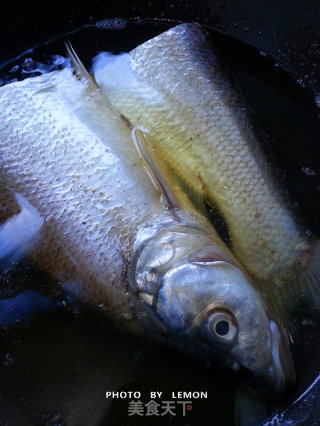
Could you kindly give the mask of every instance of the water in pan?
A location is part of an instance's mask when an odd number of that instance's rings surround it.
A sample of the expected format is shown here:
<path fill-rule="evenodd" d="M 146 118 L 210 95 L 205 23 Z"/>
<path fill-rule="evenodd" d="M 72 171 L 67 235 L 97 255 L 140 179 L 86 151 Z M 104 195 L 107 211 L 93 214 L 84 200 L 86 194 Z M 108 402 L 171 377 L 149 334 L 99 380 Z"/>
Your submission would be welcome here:
<path fill-rule="evenodd" d="M 1 303 L 0 322 L 9 326 L 1 329 L 0 404 L 0 418 L 2 423 L 15 425 L 54 424 L 82 425 L 91 424 L 149 424 L 148 418 L 133 416 L 128 418 L 128 399 L 105 400 L 106 390 L 139 390 L 145 402 L 150 400 L 149 391 L 162 391 L 164 399 L 171 400 L 171 391 L 206 391 L 209 399 L 193 400 L 193 409 L 184 418 L 180 412 L 175 416 L 152 417 L 152 423 L 181 425 L 208 423 L 231 425 L 236 423 L 234 411 L 234 385 L 215 375 L 210 369 L 167 349 L 119 334 L 91 312 L 84 312 L 68 304 L 54 281 L 26 258 L 13 269 L 1 276 Z M 258 52 L 220 34 L 214 34 L 215 40 L 232 69 L 241 91 L 251 110 L 258 129 L 265 134 L 268 147 L 281 168 L 287 185 L 293 196 L 301 205 L 308 221 L 319 234 L 319 188 L 318 137 L 320 128 L 315 107 L 299 88 L 262 52 Z M 63 41 L 68 38 L 88 69 L 91 65 L 91 59 L 100 51 L 109 51 L 115 54 L 132 49 L 143 42 L 167 29 L 176 23 L 156 21 L 151 22 L 115 20 L 104 20 L 93 26 L 82 28 L 70 34 L 65 34 L 29 50 L 18 57 L 3 64 L 0 76 L 0 84 L 5 84 L 68 66 Z M 320 363 L 317 345 L 319 335 L 311 324 L 305 323 L 305 332 L 299 343 L 305 350 L 296 354 L 299 385 L 296 397 L 315 376 Z M 278 406 L 271 402 L 265 412 L 266 417 Z M 245 424 L 251 424 L 252 407 L 249 408 Z M 289 401 L 281 401 L 280 407 L 287 405 L 296 395 L 292 395 Z M 41 289 L 41 295 L 36 294 Z"/>

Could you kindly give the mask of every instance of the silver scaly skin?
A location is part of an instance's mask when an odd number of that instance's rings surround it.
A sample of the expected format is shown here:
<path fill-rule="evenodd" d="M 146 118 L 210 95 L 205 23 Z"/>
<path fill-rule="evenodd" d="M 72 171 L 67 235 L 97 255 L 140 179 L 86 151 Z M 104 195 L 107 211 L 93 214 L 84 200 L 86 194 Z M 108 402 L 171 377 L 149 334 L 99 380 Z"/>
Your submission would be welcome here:
<path fill-rule="evenodd" d="M 243 271 L 238 262 L 203 218 L 196 213 L 169 210 L 148 177 L 132 140 L 132 130 L 139 134 L 139 129 L 132 129 L 128 121 L 102 100 L 99 92 L 83 80 L 77 80 L 69 68 L 41 76 L 10 84 L 0 89 L 0 183 L 7 190 L 1 191 L 0 203 L 3 209 L 16 204 L 15 214 L 0 227 L 0 258 L 25 247 L 32 258 L 64 284 L 64 288 L 82 301 L 100 308 L 126 329 L 136 333 L 142 333 L 210 362 L 241 381 L 256 393 L 279 397 L 296 379 L 287 341 L 268 308 Z M 9 235 L 16 235 L 10 243 L 4 239 Z M 14 226 L 15 234 L 10 233 L 10 225 Z M 21 219 L 30 217 L 27 223 Z"/>
<path fill-rule="evenodd" d="M 167 165 L 167 178 L 172 180 L 172 188 L 183 182 L 183 187 L 217 207 L 228 227 L 233 252 L 254 280 L 275 300 L 275 290 L 290 303 L 293 298 L 289 293 L 291 288 L 298 293 L 311 293 L 314 301 L 320 305 L 319 291 L 320 275 L 320 241 L 300 224 L 286 193 L 275 179 L 271 168 L 254 136 L 247 113 L 226 74 L 220 59 L 213 51 L 206 32 L 197 24 L 182 24 L 163 33 L 126 54 L 115 57 L 99 55 L 94 62 L 95 79 L 108 100 L 136 126 L 142 126 L 150 132 L 153 139 L 148 151 Z"/>

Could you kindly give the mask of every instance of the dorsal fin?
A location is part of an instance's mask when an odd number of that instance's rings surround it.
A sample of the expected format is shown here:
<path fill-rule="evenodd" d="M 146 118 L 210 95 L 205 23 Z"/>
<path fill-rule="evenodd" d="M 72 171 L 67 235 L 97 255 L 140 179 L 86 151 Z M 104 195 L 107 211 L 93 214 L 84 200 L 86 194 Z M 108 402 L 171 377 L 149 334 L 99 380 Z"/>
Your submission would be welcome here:
<path fill-rule="evenodd" d="M 95 81 L 94 77 L 90 75 L 74 50 L 69 40 L 68 39 L 65 43 L 66 50 L 69 57 L 72 65 L 75 71 L 78 78 L 81 79 L 85 80 L 88 88 L 94 90 L 98 89 L 98 85 Z"/>
<path fill-rule="evenodd" d="M 77 78 L 82 80 L 86 82 L 86 87 L 89 92 L 94 93 L 97 102 L 106 106 L 114 111 L 118 115 L 121 120 L 123 120 L 130 129 L 133 127 L 129 119 L 125 116 L 112 104 L 110 102 L 106 96 L 101 94 L 99 85 L 96 82 L 94 77 L 88 72 L 78 56 L 74 50 L 69 40 L 68 39 L 65 43 L 66 50 L 71 62 L 71 64 L 75 71 Z"/>
<path fill-rule="evenodd" d="M 87 87 L 90 91 L 94 91 L 98 96 L 100 100 L 108 104 L 108 106 L 114 109 L 132 130 L 132 138 L 139 155 L 142 159 L 146 170 L 151 180 L 158 191 L 164 193 L 169 208 L 173 210 L 180 208 L 192 208 L 187 196 L 184 193 L 178 186 L 174 188 L 174 195 L 167 182 L 168 177 L 164 178 L 166 168 L 164 164 L 161 164 L 153 149 L 152 138 L 151 134 L 145 129 L 141 127 L 133 127 L 130 121 L 117 110 L 114 106 L 110 104 L 106 98 L 101 96 L 99 87 L 94 78 L 90 75 L 74 50 L 68 39 L 65 43 L 67 53 L 78 78 L 86 81 Z"/>

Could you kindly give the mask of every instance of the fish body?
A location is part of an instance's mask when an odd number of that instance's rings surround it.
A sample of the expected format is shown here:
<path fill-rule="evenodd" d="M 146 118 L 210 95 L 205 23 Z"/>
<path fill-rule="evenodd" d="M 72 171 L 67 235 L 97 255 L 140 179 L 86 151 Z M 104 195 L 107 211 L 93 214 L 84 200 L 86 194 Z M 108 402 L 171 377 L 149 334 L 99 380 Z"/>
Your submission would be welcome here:
<path fill-rule="evenodd" d="M 153 136 L 153 143 L 148 149 L 165 164 L 173 186 L 181 185 L 219 211 L 228 228 L 232 249 L 238 259 L 257 283 L 274 298 L 274 290 L 285 287 L 281 295 L 285 297 L 297 283 L 296 290 L 300 292 L 307 288 L 319 303 L 320 254 L 319 241 L 301 221 L 292 207 L 292 202 L 275 177 L 273 171 L 255 137 L 248 115 L 230 81 L 219 57 L 212 49 L 207 33 L 197 24 L 183 24 L 173 28 L 138 47 L 131 52 L 117 57 L 99 55 L 94 62 L 95 78 L 101 89 L 112 104 L 136 125 L 144 126 Z"/>
<path fill-rule="evenodd" d="M 0 227 L 0 240 L 3 253 L 13 253 L 13 242 L 7 248 L 1 239 L 7 237 L 9 224 L 16 226 L 16 246 L 23 242 L 29 249 L 28 255 L 62 282 L 66 291 L 83 301 L 100 308 L 125 328 L 166 343 L 212 363 L 243 382 L 257 393 L 279 396 L 294 382 L 294 369 L 287 341 L 280 326 L 236 259 L 199 214 L 169 209 L 145 172 L 144 164 L 135 147 L 131 137 L 148 137 L 141 129 L 133 128 L 127 120 L 105 101 L 88 76 L 77 81 L 69 68 L 8 85 L 0 89 L 0 184 L 7 189 L 1 192 L 1 204 L 5 207 L 17 203 L 22 217 L 28 217 L 26 210 L 35 218 L 24 225 L 33 225 L 29 232 L 23 232 L 23 220 L 11 219 Z M 34 247 L 29 248 L 35 233 Z"/>
<path fill-rule="evenodd" d="M 159 219 L 163 210 L 157 193 L 149 188 L 150 184 L 140 172 L 135 173 L 141 166 L 139 158 L 127 148 L 129 155 L 124 158 L 118 155 L 119 147 L 125 138 L 131 138 L 130 130 L 125 125 L 121 126 L 113 114 L 107 114 L 105 119 L 94 114 L 94 103 L 86 93 L 86 88 L 73 77 L 70 69 L 47 75 L 42 78 L 25 80 L 14 87 L 6 85 L 1 92 L 1 105 L 8 113 L 7 119 L 0 122 L 3 134 L 1 152 L 1 183 L 26 197 L 37 209 L 44 219 L 45 247 L 41 246 L 34 257 L 41 256 L 46 268 L 57 275 L 58 279 L 65 283 L 83 283 L 77 287 L 82 299 L 94 298 L 96 304 L 105 302 L 103 289 L 95 283 L 110 283 L 108 290 L 108 303 L 112 309 L 119 308 L 120 312 L 128 310 L 128 297 L 123 288 L 123 269 L 133 243 L 132 239 L 138 227 L 150 220 Z M 25 99 L 25 107 L 21 108 L 18 100 L 16 106 L 12 98 L 13 92 L 16 99 Z M 90 131 L 90 119 L 95 131 Z M 89 281 L 91 285 L 87 287 L 82 284 Z M 106 145 L 100 142 L 103 137 L 106 141 Z"/>

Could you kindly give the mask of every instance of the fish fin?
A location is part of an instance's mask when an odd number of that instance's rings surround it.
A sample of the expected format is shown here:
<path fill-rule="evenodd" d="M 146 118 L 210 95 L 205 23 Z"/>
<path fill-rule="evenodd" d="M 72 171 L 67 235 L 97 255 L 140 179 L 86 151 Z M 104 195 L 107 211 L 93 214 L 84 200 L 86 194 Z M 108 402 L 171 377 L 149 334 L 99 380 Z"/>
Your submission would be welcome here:
<path fill-rule="evenodd" d="M 175 185 L 173 180 L 171 177 L 166 164 L 163 160 L 158 157 L 154 148 L 153 137 L 149 131 L 141 127 L 136 127 L 132 129 L 132 137 L 136 148 L 143 161 L 146 170 L 150 178 L 158 191 L 164 194 L 166 198 L 168 207 L 173 210 L 178 209 L 192 209 L 193 207 L 187 196 L 183 190 L 179 185 Z"/>
<path fill-rule="evenodd" d="M 23 196 L 17 193 L 13 193 L 15 200 L 20 208 L 20 212 L 8 219 L 4 224 L 0 226 L 0 266 L 3 272 L 10 269 L 11 265 L 16 262 L 33 246 L 43 224 L 43 220 L 36 208 L 29 203 Z"/>
<path fill-rule="evenodd" d="M 93 76 L 88 72 L 76 53 L 73 48 L 69 40 L 68 39 L 65 43 L 66 50 L 69 57 L 72 65 L 76 73 L 77 78 L 85 80 L 87 85 L 87 88 L 93 90 L 97 90 L 98 86 Z"/>
<path fill-rule="evenodd" d="M 319 316 L 320 310 L 320 240 L 317 239 L 314 244 L 311 254 L 308 256 L 308 260 L 304 266 L 302 273 L 298 276 L 298 278 L 296 286 L 299 286 L 296 290 L 297 294 L 301 293 L 301 289 L 302 289 L 304 297 L 308 305 L 308 309 L 316 312 Z"/>
<path fill-rule="evenodd" d="M 276 288 L 269 292 L 264 289 L 266 296 L 276 315 L 281 318 L 284 325 L 289 332 L 296 336 L 298 335 L 297 331 L 303 329 L 307 326 L 319 326 L 320 322 L 320 239 L 315 239 L 310 245 L 310 249 L 308 254 L 302 262 L 297 264 L 289 278 L 283 277 L 279 279 Z"/>
<path fill-rule="evenodd" d="M 132 131 L 132 137 L 137 150 L 144 163 L 145 168 L 151 180 L 159 192 L 164 193 L 166 198 L 168 207 L 173 210 L 184 210 L 195 213 L 197 212 L 207 219 L 224 243 L 228 246 L 230 245 L 230 239 L 229 232 L 222 217 L 217 209 L 208 204 L 202 193 L 200 193 L 179 176 L 161 156 L 157 154 L 157 145 L 154 141 L 152 133 L 141 127 L 135 127 Z"/>
<path fill-rule="evenodd" d="M 77 78 L 81 80 L 85 81 L 87 90 L 91 93 L 94 93 L 97 102 L 109 108 L 122 120 L 123 120 L 130 129 L 133 127 L 129 119 L 125 116 L 113 105 L 111 103 L 106 96 L 101 94 L 100 88 L 95 79 L 94 76 L 89 73 L 74 50 L 69 40 L 68 39 L 65 43 L 66 50 L 76 74 Z"/>

